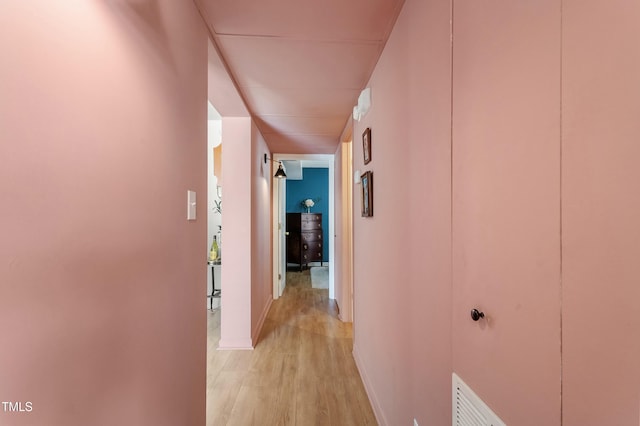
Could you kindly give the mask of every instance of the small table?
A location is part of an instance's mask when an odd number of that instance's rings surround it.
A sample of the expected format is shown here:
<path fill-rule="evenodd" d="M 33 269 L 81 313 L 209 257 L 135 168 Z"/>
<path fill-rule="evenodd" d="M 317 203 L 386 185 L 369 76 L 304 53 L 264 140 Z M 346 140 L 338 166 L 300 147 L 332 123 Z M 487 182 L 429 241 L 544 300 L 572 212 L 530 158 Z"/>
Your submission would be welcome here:
<path fill-rule="evenodd" d="M 221 298 L 221 289 L 215 289 L 215 266 L 221 266 L 221 261 L 222 260 L 218 259 L 213 261 L 210 260 L 206 263 L 211 266 L 212 286 L 212 290 L 210 295 L 207 295 L 207 297 L 210 301 L 210 310 L 213 310 L 213 298 Z"/>

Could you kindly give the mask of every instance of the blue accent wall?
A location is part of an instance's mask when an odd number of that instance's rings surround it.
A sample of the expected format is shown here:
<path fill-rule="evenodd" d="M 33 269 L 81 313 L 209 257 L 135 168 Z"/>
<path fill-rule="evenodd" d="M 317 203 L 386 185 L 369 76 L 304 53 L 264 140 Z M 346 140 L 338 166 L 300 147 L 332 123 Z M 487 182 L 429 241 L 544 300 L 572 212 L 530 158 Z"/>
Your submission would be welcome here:
<path fill-rule="evenodd" d="M 301 207 L 301 202 L 306 199 L 310 198 L 314 200 L 321 198 L 311 209 L 311 213 L 322 213 L 323 241 L 323 261 L 329 261 L 328 248 L 328 233 L 329 195 L 329 183 L 328 168 L 303 168 L 302 172 L 303 176 L 303 180 L 287 180 L 286 185 L 286 213 L 299 213 L 306 212 L 306 208 Z"/>

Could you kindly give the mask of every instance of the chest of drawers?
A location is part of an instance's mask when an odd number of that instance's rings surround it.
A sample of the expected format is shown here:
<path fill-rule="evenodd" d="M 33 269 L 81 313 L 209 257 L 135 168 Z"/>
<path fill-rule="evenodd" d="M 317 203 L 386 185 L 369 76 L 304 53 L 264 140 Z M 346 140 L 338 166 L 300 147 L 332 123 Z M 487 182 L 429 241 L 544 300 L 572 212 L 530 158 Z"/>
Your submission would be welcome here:
<path fill-rule="evenodd" d="M 292 263 L 300 265 L 300 270 L 311 262 L 318 262 L 323 263 L 323 243 L 322 214 L 312 213 L 287 213 L 287 234 L 286 241 L 287 263 Z"/>

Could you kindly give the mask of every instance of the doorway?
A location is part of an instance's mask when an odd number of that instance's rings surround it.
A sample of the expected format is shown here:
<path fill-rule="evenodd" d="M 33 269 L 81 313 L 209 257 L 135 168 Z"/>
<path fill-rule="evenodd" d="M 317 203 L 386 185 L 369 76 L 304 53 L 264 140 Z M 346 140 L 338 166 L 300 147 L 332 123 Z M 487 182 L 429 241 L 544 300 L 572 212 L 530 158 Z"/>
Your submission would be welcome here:
<path fill-rule="evenodd" d="M 273 157 L 275 161 L 299 162 L 302 168 L 328 168 L 328 226 L 327 239 L 329 272 L 329 299 L 335 299 L 335 198 L 335 178 L 334 155 L 316 154 L 301 155 L 297 154 L 274 154 Z M 273 188 L 273 222 L 272 227 L 273 231 L 273 298 L 277 299 L 281 296 L 286 284 L 286 269 L 287 265 L 286 258 L 286 207 L 287 203 L 286 196 L 286 179 L 276 179 Z"/>

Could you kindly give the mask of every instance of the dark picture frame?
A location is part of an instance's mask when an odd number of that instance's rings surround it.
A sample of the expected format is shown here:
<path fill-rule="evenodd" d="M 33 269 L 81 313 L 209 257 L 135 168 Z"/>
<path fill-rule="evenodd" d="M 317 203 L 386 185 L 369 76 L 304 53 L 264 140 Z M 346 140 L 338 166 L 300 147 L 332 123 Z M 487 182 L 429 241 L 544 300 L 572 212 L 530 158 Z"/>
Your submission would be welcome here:
<path fill-rule="evenodd" d="M 362 217 L 373 217 L 373 171 L 368 171 L 361 175 L 361 194 L 362 192 L 361 201 L 361 211 Z"/>
<path fill-rule="evenodd" d="M 364 164 L 368 164 L 371 160 L 372 156 L 371 155 L 371 128 L 366 128 L 362 135 L 363 146 L 363 150 Z"/>

